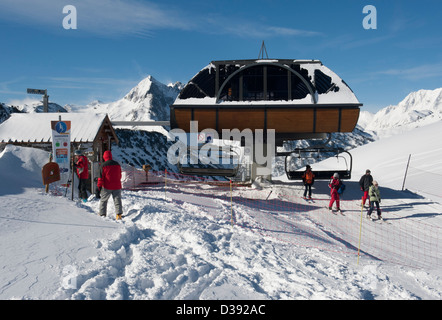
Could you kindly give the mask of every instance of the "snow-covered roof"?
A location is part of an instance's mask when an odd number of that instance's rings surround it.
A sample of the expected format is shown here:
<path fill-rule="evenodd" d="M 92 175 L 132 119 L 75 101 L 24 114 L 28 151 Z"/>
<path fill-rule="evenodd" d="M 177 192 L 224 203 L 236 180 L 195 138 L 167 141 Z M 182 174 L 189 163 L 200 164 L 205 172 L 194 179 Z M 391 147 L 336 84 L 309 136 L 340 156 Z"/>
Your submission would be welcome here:
<path fill-rule="evenodd" d="M 11 142 L 24 143 L 47 143 L 52 141 L 52 136 L 51 121 L 56 121 L 60 119 L 66 121 L 71 121 L 71 142 L 93 142 L 107 116 L 106 114 L 76 113 L 31 113 L 33 114 L 13 113 L 11 117 L 0 125 L 0 142 L 5 143 Z"/>
<path fill-rule="evenodd" d="M 362 106 L 349 86 L 335 73 L 317 60 L 271 59 L 273 60 L 247 60 L 213 61 L 192 78 L 183 89 L 173 105 L 215 105 L 219 106 L 226 105 L 270 105 L 274 104 L 281 105 L 309 105 L 348 104 Z M 260 71 L 264 65 L 273 70 L 271 75 Z M 262 78 L 266 78 L 267 90 L 262 86 Z M 233 95 L 226 98 L 229 87 L 233 91 Z M 278 91 L 275 97 L 270 96 Z M 292 77 L 288 77 L 287 70 Z"/>

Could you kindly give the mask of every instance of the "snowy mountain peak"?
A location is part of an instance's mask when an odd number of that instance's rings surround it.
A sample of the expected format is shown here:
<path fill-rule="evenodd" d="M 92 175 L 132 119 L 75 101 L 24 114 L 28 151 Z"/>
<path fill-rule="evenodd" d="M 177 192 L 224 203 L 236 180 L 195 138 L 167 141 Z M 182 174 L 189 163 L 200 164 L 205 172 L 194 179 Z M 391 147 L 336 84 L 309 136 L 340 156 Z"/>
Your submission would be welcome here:
<path fill-rule="evenodd" d="M 123 99 L 125 99 L 137 103 L 144 100 L 154 96 L 158 94 L 167 97 L 171 97 L 175 98 L 179 91 L 182 84 L 178 82 L 172 85 L 173 84 L 166 85 L 156 80 L 153 76 L 149 75 L 144 79 L 139 82 Z"/>
<path fill-rule="evenodd" d="M 150 74 L 149 76 L 139 82 L 138 85 L 131 89 L 131 91 L 123 98 L 125 99 L 134 102 L 138 102 L 145 99 L 149 93 L 153 82 L 157 82 Z"/>
<path fill-rule="evenodd" d="M 413 110 L 417 110 L 419 108 L 423 108 L 425 109 L 429 107 L 434 110 L 442 111 L 442 88 L 432 90 L 418 90 L 420 91 L 410 93 L 403 101 L 398 105 L 409 111 L 411 107 Z"/>
<path fill-rule="evenodd" d="M 374 131 L 379 137 L 384 136 L 389 136 L 410 130 L 411 129 L 424 126 L 442 120 L 442 87 L 434 90 L 421 90 L 411 93 L 397 105 L 393 105 L 383 108 L 374 115 L 367 112 L 361 112 L 360 120 L 358 124 L 367 131 Z"/>
<path fill-rule="evenodd" d="M 163 84 L 150 75 L 143 79 L 122 98 L 116 101 L 109 103 L 104 103 L 99 101 L 95 101 L 87 105 L 82 109 L 92 109 L 93 112 L 107 113 L 112 121 L 148 121 L 152 120 L 159 121 L 164 121 L 169 119 L 169 107 L 174 101 L 180 90 L 180 82 L 171 86 Z"/>

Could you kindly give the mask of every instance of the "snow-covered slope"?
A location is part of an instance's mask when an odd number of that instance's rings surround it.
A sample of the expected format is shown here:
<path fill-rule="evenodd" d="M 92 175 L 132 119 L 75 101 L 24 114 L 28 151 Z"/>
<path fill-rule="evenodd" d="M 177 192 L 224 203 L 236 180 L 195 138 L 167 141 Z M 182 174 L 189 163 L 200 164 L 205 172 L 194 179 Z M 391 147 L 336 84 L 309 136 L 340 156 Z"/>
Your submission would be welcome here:
<path fill-rule="evenodd" d="M 0 102 L 0 123 L 1 123 L 9 118 L 12 113 L 20 113 L 21 111 L 16 108 L 17 107 L 8 106 L 3 103 Z"/>
<path fill-rule="evenodd" d="M 5 104 L 0 102 L 0 123 L 8 119 L 12 113 L 30 113 L 43 112 L 43 106 L 41 102 L 36 100 L 27 100 L 27 102 L 17 106 L 9 106 Z M 62 112 L 64 113 L 68 111 L 56 103 L 49 102 L 48 107 L 48 112 L 57 112 L 55 113 Z"/>
<path fill-rule="evenodd" d="M 41 101 L 35 100 L 26 100 L 26 102 L 22 104 L 17 106 L 16 108 L 22 112 L 32 113 L 39 112 L 43 112 L 43 105 Z M 49 102 L 48 105 L 48 112 L 68 112 L 65 108 L 54 102 Z"/>
<path fill-rule="evenodd" d="M 404 184 L 404 188 L 412 191 L 421 193 L 435 201 L 442 202 L 442 145 L 440 142 L 442 135 L 442 120 L 432 124 L 413 129 L 405 132 L 399 135 L 395 135 L 358 147 L 351 151 L 353 158 L 353 181 L 357 181 L 365 173 L 366 169 L 370 169 L 374 178 L 382 185 L 396 190 L 401 190 Z M 314 166 L 317 169 L 333 168 L 336 164 L 336 159 L 328 159 Z M 410 160 L 408 172 L 406 172 L 409 158 Z"/>

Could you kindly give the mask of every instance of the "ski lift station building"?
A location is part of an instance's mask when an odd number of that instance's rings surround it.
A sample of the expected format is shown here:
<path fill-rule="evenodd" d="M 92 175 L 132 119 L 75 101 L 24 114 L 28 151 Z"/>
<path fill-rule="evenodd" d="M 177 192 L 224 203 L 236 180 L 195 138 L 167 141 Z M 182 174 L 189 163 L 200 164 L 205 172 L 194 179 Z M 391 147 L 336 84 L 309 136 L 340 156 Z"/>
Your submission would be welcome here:
<path fill-rule="evenodd" d="M 276 146 L 281 146 L 284 141 L 318 138 L 324 138 L 328 133 L 339 132 L 352 132 L 358 121 L 361 104 L 349 86 L 336 74 L 317 60 L 261 59 L 263 60 L 243 60 L 213 61 L 194 76 L 185 86 L 172 106 L 170 115 L 171 129 L 178 128 L 190 133 L 190 121 L 198 121 L 198 130 L 215 129 L 221 137 L 222 129 L 236 129 L 243 130 L 248 128 L 253 131 L 257 129 L 275 129 Z"/>
<path fill-rule="evenodd" d="M 170 121 L 171 129 L 177 128 L 189 133 L 194 129 L 190 126 L 191 121 L 198 121 L 198 132 L 208 129 L 215 130 L 220 138 L 224 129 L 232 130 L 237 129 L 241 131 L 248 129 L 253 131 L 273 129 L 275 134 L 275 150 L 286 141 L 309 139 L 331 139 L 331 133 L 340 132 L 352 132 L 358 121 L 361 104 L 349 86 L 336 74 L 317 60 L 265 59 L 256 60 L 239 60 L 213 61 L 194 76 L 184 87 L 170 109 Z M 182 172 L 193 174 L 198 173 L 202 170 L 183 167 Z M 206 170 L 202 172 L 216 175 L 216 171 Z M 346 176 L 350 176 L 351 170 L 345 170 Z M 286 169 L 289 179 L 293 177 Z"/>

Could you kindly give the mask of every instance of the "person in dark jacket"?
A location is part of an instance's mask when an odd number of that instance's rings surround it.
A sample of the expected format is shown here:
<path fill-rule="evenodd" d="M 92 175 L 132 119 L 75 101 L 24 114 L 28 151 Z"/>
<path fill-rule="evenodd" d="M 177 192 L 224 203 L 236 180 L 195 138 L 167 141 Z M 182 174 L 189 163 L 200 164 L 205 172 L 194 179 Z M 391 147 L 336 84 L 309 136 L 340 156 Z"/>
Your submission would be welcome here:
<path fill-rule="evenodd" d="M 78 178 L 79 180 L 78 188 L 79 194 L 79 198 L 84 202 L 86 202 L 88 197 L 86 189 L 87 185 L 87 179 L 89 178 L 88 161 L 87 157 L 83 155 L 83 154 L 80 150 L 76 150 L 74 154 L 75 154 L 75 161 L 74 165 L 76 169 Z"/>
<path fill-rule="evenodd" d="M 100 197 L 99 212 L 100 216 L 106 216 L 108 200 L 112 194 L 115 207 L 116 215 L 117 220 L 121 219 L 123 210 L 122 209 L 121 191 L 122 187 L 121 182 L 121 167 L 118 162 L 112 159 L 112 155 L 111 151 L 105 151 L 103 155 L 104 162 L 101 167 L 100 174 L 99 179 L 98 177 L 97 187 L 100 193 Z"/>
<path fill-rule="evenodd" d="M 305 190 L 303 196 L 304 200 L 305 199 L 307 198 L 307 194 L 308 192 L 308 199 L 311 199 L 312 191 L 312 186 L 314 183 L 315 176 L 312 171 L 310 165 L 306 165 L 306 170 L 302 176 L 303 184 L 304 182 Z"/>
<path fill-rule="evenodd" d="M 367 168 L 365 175 L 363 175 L 359 181 L 359 186 L 360 184 L 361 191 L 363 191 L 363 195 L 362 202 L 361 206 L 364 206 L 368 197 L 369 189 L 370 187 L 373 183 L 373 178 L 371 175 L 371 171 L 368 169 Z"/>

